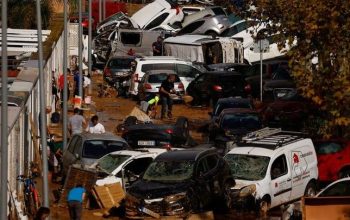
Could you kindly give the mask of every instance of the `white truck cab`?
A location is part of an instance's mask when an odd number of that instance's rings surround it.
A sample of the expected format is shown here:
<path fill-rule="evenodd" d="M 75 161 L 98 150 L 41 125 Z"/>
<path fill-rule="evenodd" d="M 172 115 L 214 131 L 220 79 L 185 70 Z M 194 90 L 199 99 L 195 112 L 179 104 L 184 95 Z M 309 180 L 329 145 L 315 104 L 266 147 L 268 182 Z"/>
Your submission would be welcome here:
<path fill-rule="evenodd" d="M 293 201 L 305 195 L 310 196 L 314 196 L 316 192 L 316 182 L 318 178 L 317 158 L 313 143 L 310 138 L 304 138 L 301 133 L 284 131 L 274 128 L 266 128 L 250 133 L 242 139 L 242 143 L 240 143 L 227 154 L 225 158 L 229 165 L 236 182 L 236 184 L 232 189 L 233 202 L 239 205 L 253 206 L 259 210 L 266 211 L 271 208 Z"/>

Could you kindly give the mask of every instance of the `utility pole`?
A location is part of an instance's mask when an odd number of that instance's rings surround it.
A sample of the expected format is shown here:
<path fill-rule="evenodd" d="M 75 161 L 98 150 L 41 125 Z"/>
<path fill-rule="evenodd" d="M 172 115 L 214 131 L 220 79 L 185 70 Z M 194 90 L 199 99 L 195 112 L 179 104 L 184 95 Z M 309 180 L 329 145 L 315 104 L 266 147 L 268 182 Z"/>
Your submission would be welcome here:
<path fill-rule="evenodd" d="M 8 219 L 7 213 L 8 205 L 7 199 L 8 197 L 7 183 L 8 179 L 8 96 L 8 87 L 7 89 L 8 83 L 8 70 L 7 47 L 7 0 L 3 0 L 1 4 L 2 8 L 1 10 L 2 14 L 1 13 L 2 36 L 2 49 L 1 53 L 2 58 L 1 62 L 2 74 L 1 88 L 2 90 L 1 103 L 2 101 L 1 110 L 1 175 L 1 184 L 0 189 L 1 196 L 0 219 Z"/>
<path fill-rule="evenodd" d="M 68 66 L 67 63 L 68 55 L 67 57 L 68 41 L 68 33 L 67 22 L 68 18 L 67 14 L 68 14 L 67 8 L 68 0 L 64 0 L 64 28 L 63 49 L 63 72 L 64 76 L 63 99 L 63 125 L 62 129 L 63 137 L 63 149 L 65 150 L 67 147 L 67 143 L 68 133 L 67 135 L 68 127 L 68 111 L 67 107 L 68 99 L 68 91 L 67 70 Z"/>
<path fill-rule="evenodd" d="M 39 72 L 40 100 L 40 111 L 41 123 L 40 132 L 42 152 L 43 185 L 43 205 L 49 208 L 49 203 L 48 174 L 48 168 L 47 145 L 47 134 L 46 136 L 47 129 L 46 124 L 47 126 L 46 117 L 46 102 L 44 81 L 43 62 L 42 34 L 41 13 L 40 0 L 36 0 L 37 25 L 38 45 L 38 52 L 39 56 L 38 65 Z"/>
<path fill-rule="evenodd" d="M 83 99 L 83 89 L 82 84 L 83 80 L 82 67 L 82 32 L 83 32 L 82 25 L 82 0 L 79 0 L 79 23 L 78 40 L 78 49 L 79 67 L 79 95 L 81 98 L 82 101 Z"/>
<path fill-rule="evenodd" d="M 102 0 L 99 0 L 99 24 L 102 20 Z"/>
<path fill-rule="evenodd" d="M 88 3 L 89 4 L 88 8 L 89 12 L 88 11 L 89 16 L 89 20 L 88 35 L 88 74 L 92 75 L 91 74 L 92 70 L 92 38 L 92 0 L 89 0 Z"/>

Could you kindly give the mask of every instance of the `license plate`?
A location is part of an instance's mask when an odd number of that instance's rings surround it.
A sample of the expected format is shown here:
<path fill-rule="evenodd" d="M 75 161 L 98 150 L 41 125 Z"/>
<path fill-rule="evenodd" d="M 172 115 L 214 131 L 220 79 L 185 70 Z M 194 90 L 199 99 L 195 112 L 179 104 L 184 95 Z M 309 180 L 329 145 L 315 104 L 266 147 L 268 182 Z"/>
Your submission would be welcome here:
<path fill-rule="evenodd" d="M 138 145 L 141 146 L 155 146 L 155 141 L 146 141 L 140 140 L 139 142 L 138 140 Z"/>
<path fill-rule="evenodd" d="M 159 219 L 160 217 L 160 215 L 159 214 L 154 212 L 151 210 L 144 207 L 142 207 L 141 210 L 142 212 L 147 214 L 155 218 Z"/>

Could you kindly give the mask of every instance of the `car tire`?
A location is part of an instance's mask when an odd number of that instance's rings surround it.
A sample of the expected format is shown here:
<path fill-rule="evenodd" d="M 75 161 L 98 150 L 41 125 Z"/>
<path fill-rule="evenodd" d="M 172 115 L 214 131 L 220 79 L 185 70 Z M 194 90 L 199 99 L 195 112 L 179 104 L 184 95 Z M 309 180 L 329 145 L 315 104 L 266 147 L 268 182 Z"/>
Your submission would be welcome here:
<path fill-rule="evenodd" d="M 180 116 L 177 120 L 175 125 L 177 130 L 178 130 L 180 136 L 181 136 L 186 140 L 188 139 L 189 135 L 189 126 L 188 119 L 186 117 Z"/>
<path fill-rule="evenodd" d="M 266 216 L 266 215 L 269 210 L 271 206 L 271 203 L 267 196 L 264 196 L 260 202 L 259 205 L 259 209 L 260 215 Z"/>
<path fill-rule="evenodd" d="M 137 118 L 134 116 L 128 116 L 125 121 L 124 123 L 126 128 L 127 127 L 133 125 L 135 125 L 137 121 Z"/>
<path fill-rule="evenodd" d="M 307 197 L 312 197 L 316 195 L 316 184 L 312 181 L 310 181 L 307 185 L 305 189 L 304 196 Z"/>

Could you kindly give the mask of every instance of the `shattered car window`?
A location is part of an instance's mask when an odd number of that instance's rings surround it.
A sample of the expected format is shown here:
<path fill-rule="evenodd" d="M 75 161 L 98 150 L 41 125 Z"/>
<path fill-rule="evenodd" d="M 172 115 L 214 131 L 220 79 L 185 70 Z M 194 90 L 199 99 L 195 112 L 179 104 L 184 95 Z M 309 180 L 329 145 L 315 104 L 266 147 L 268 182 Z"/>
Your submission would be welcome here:
<path fill-rule="evenodd" d="M 234 178 L 244 180 L 248 180 L 255 181 L 263 179 L 265 177 L 267 169 L 270 159 L 269 157 L 252 155 L 230 154 L 225 155 L 225 159 L 229 165 L 231 171 Z"/>
<path fill-rule="evenodd" d="M 193 173 L 194 167 L 194 161 L 156 161 L 152 163 L 151 164 L 146 171 L 143 177 L 144 180 L 149 181 L 171 182 L 180 182 L 191 178 Z"/>
<path fill-rule="evenodd" d="M 115 155 L 109 154 L 100 159 L 100 160 L 98 163 L 98 164 L 100 168 L 108 173 L 111 173 L 124 162 L 132 156 L 126 155 Z"/>

